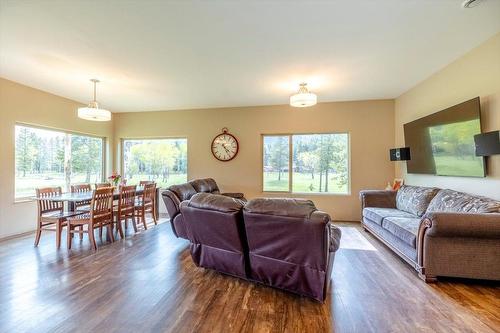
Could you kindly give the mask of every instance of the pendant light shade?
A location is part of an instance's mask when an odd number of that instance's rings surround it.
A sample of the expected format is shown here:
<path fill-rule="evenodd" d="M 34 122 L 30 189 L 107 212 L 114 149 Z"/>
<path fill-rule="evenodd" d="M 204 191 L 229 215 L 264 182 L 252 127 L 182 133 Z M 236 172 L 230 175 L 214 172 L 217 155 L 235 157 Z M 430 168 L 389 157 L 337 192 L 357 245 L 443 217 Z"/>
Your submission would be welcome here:
<path fill-rule="evenodd" d="M 290 105 L 294 107 L 308 107 L 317 104 L 317 95 L 311 92 L 307 89 L 307 83 L 301 83 L 298 92 L 290 97 Z"/>
<path fill-rule="evenodd" d="M 94 79 L 89 80 L 94 83 L 94 96 L 93 101 L 90 102 L 87 107 L 78 108 L 78 117 L 86 120 L 95 121 L 111 121 L 111 112 L 107 110 L 98 108 L 100 107 L 96 99 L 96 85 L 100 80 Z"/>

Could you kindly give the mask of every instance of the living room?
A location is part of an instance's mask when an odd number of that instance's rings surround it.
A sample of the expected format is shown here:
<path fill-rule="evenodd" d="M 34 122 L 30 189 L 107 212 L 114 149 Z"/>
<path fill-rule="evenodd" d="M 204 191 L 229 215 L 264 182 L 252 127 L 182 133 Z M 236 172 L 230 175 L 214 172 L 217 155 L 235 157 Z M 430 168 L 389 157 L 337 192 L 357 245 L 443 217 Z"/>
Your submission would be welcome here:
<path fill-rule="evenodd" d="M 46 1 L 28 2 L 0 0 L 0 215 L 0 332 L 90 331 L 243 332 L 372 332 L 463 331 L 492 332 L 500 330 L 500 152 L 500 1 L 323 1 L 204 2 L 132 1 L 126 2 Z M 409 134 L 421 123 L 427 131 L 443 125 L 440 115 L 458 124 L 462 115 L 477 125 L 469 132 L 458 129 L 467 144 L 450 149 L 459 136 L 454 136 L 443 146 Z M 101 193 L 109 199 L 110 221 L 100 223 L 91 212 Z M 454 150 L 457 157 L 429 169 L 429 161 L 442 152 Z M 62 214 L 56 219 L 42 212 L 44 202 Z M 61 188 L 47 198 L 35 190 Z M 90 191 L 70 193 L 78 185 L 87 185 Z M 132 187 L 133 201 L 126 201 L 124 189 Z M 413 219 L 409 227 L 397 218 Z M 386 221 L 399 229 L 382 228 Z M 465 169 L 456 166 L 471 158 Z"/>

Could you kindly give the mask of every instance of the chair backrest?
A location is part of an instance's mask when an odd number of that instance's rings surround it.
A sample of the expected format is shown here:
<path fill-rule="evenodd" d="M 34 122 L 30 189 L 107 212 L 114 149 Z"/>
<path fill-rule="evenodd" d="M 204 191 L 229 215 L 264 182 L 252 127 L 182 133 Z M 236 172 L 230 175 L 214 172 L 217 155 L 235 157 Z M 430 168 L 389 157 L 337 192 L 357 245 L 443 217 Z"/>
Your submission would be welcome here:
<path fill-rule="evenodd" d="M 121 186 L 119 191 L 118 212 L 119 215 L 126 213 L 133 212 L 134 208 L 136 193 L 136 187 L 137 186 L 134 185 L 130 186 Z"/>
<path fill-rule="evenodd" d="M 111 183 L 107 182 L 103 182 L 105 183 L 96 183 L 95 186 L 96 189 L 102 188 L 111 187 Z"/>
<path fill-rule="evenodd" d="M 156 183 L 151 183 L 153 184 L 148 184 L 144 185 L 143 195 L 143 199 L 142 201 L 143 205 L 149 204 L 150 203 L 154 203 L 156 195 Z"/>
<path fill-rule="evenodd" d="M 92 191 L 91 186 L 90 184 L 86 183 L 84 184 L 75 184 L 70 187 L 71 193 L 75 193 L 90 192 Z M 83 206 L 90 205 L 91 200 L 84 200 L 86 201 L 75 202 L 75 208 L 78 208 Z"/>
<path fill-rule="evenodd" d="M 90 208 L 91 219 L 94 221 L 98 221 L 110 219 L 112 218 L 113 202 L 113 187 L 105 187 L 103 188 L 99 188 L 94 191 L 91 203 Z"/>
<path fill-rule="evenodd" d="M 41 215 L 50 212 L 59 211 L 63 212 L 63 202 L 58 202 L 47 200 L 37 200 L 38 214 Z M 61 195 L 62 193 L 61 187 L 49 187 L 47 188 L 38 188 L 35 190 L 37 198 L 47 198 L 55 196 Z"/>
<path fill-rule="evenodd" d="M 242 214 L 243 202 L 233 198 L 207 193 L 197 193 L 188 201 L 184 201 L 180 204 L 180 208 L 191 244 L 190 248 L 192 257 L 196 265 L 217 270 L 218 271 L 245 278 L 247 276 L 245 260 L 245 253 L 247 248 Z"/>
<path fill-rule="evenodd" d="M 140 181 L 139 185 L 142 186 L 150 184 L 154 184 L 156 182 L 148 180 L 143 180 L 141 181 Z"/>

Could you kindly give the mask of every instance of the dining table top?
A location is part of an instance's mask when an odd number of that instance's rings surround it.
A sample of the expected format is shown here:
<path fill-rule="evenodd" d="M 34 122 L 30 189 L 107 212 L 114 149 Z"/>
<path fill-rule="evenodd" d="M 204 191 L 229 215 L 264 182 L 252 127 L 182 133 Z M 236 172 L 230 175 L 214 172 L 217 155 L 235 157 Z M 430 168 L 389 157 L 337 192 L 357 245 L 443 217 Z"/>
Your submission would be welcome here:
<path fill-rule="evenodd" d="M 35 196 L 31 199 L 38 200 L 42 200 L 58 202 L 75 202 L 88 201 L 92 199 L 94 190 L 89 191 L 79 192 L 71 192 L 66 192 L 59 195 L 44 197 L 39 197 Z M 143 194 L 144 186 L 137 185 L 136 190 L 136 194 L 140 195 Z M 113 196 L 115 200 L 119 198 L 119 189 L 115 188 L 114 191 Z"/>

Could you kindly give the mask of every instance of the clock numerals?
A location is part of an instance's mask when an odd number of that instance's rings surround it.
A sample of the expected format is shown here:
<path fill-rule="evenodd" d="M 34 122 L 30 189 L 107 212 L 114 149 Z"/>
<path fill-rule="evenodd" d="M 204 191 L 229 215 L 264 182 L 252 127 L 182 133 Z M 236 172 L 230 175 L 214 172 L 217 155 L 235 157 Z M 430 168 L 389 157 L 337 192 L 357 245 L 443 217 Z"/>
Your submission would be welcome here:
<path fill-rule="evenodd" d="M 213 154 L 215 158 L 221 161 L 229 161 L 233 159 L 237 155 L 238 151 L 238 143 L 235 137 L 225 132 L 214 138 L 211 148 Z"/>

